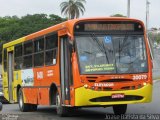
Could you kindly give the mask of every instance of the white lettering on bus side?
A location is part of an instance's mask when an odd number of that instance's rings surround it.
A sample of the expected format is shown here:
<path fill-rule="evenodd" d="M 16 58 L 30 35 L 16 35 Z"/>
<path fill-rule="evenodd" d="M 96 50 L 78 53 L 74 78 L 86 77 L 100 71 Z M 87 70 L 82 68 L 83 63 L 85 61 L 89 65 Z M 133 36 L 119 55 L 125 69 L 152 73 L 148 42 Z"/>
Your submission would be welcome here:
<path fill-rule="evenodd" d="M 48 70 L 47 72 L 47 76 L 50 77 L 54 75 L 53 72 L 53 70 Z"/>
<path fill-rule="evenodd" d="M 37 72 L 37 79 L 43 79 L 43 72 L 41 71 L 39 72 Z"/>

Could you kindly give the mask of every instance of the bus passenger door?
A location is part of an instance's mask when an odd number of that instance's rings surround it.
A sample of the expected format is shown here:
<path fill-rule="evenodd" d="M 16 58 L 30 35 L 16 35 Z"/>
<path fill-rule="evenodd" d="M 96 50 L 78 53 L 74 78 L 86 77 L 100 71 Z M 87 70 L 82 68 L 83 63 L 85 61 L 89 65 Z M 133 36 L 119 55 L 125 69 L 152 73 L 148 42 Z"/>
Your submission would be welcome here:
<path fill-rule="evenodd" d="M 72 69 L 71 64 L 71 48 L 69 43 L 68 36 L 65 36 L 61 37 L 61 42 L 60 46 L 61 44 L 60 55 L 60 64 L 61 62 L 60 66 L 61 70 L 60 68 L 61 72 L 60 71 L 61 75 L 61 92 L 62 104 L 65 105 L 69 105 L 70 103 L 70 86 L 72 83 L 72 75 L 71 70 L 72 72 L 71 67 Z"/>
<path fill-rule="evenodd" d="M 8 73 L 8 90 L 9 96 L 9 100 L 12 104 L 13 100 L 13 51 L 9 52 L 8 53 L 8 67 L 7 65 Z"/>

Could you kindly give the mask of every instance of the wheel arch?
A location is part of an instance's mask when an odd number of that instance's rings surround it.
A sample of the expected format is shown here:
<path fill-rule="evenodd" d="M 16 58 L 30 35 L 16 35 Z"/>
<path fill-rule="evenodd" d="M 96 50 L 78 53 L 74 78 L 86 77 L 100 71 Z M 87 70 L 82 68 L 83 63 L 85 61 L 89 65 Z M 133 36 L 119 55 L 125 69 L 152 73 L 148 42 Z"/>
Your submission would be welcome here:
<path fill-rule="evenodd" d="M 49 90 L 49 99 L 50 105 L 55 105 L 56 103 L 56 94 L 58 90 L 58 88 L 56 84 L 54 83 L 52 83 Z"/>
<path fill-rule="evenodd" d="M 22 86 L 18 84 L 17 86 L 16 97 L 17 102 L 18 102 L 19 92 L 19 91 L 21 87 Z"/>

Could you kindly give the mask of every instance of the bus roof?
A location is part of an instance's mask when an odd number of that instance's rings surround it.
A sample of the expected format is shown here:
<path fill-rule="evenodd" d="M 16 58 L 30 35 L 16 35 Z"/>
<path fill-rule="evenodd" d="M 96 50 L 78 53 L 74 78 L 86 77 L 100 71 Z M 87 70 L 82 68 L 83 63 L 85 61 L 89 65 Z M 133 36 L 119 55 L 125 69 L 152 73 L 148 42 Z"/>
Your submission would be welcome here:
<path fill-rule="evenodd" d="M 66 28 L 71 35 L 73 34 L 73 29 L 74 25 L 78 22 L 87 21 L 98 21 L 96 20 L 101 21 L 133 21 L 141 23 L 143 26 L 144 28 L 144 26 L 143 22 L 137 19 L 122 17 L 99 17 L 97 18 L 88 18 L 74 19 L 66 21 L 56 25 L 54 25 L 45 29 L 41 30 L 36 32 L 23 37 L 12 41 L 4 44 L 3 47 L 4 48 L 6 48 L 22 42 L 33 39 L 37 37 L 40 37 L 46 34 L 48 34 L 52 32 L 60 30 Z"/>

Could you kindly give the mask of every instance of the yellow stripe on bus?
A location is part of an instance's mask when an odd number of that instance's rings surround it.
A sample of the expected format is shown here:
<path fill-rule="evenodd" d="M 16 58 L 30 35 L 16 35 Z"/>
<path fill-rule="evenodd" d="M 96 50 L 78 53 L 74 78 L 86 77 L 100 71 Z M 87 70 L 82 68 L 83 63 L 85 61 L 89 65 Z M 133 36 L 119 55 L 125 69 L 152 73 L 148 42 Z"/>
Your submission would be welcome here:
<path fill-rule="evenodd" d="M 151 84 L 147 84 L 147 85 L 143 87 L 140 89 L 135 90 L 119 91 L 96 91 L 89 89 L 87 89 L 83 87 L 77 88 L 75 91 L 75 106 L 97 106 L 110 105 L 123 104 L 127 104 L 144 103 L 151 102 L 152 94 L 152 86 Z M 122 101 L 108 102 L 91 102 L 90 99 L 102 97 L 107 96 L 112 96 L 110 95 L 115 94 L 117 93 L 122 93 L 126 95 L 130 95 L 141 96 L 144 98 L 141 100 L 135 100 L 129 101 L 131 100 L 126 101 Z"/>
<path fill-rule="evenodd" d="M 16 40 L 10 42 L 3 45 L 3 48 L 7 48 L 15 45 L 25 41 L 26 37 L 21 37 L 23 38 L 20 38 Z"/>

